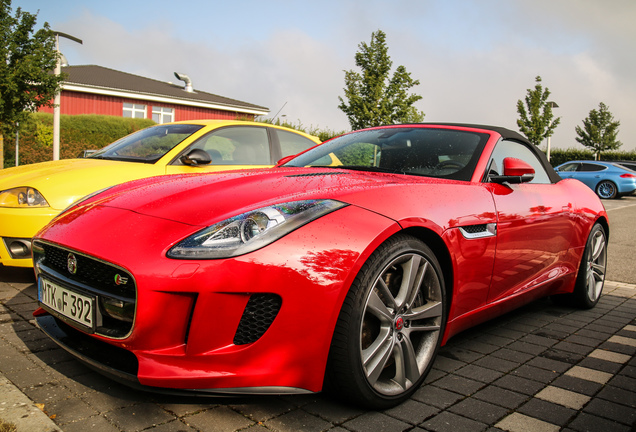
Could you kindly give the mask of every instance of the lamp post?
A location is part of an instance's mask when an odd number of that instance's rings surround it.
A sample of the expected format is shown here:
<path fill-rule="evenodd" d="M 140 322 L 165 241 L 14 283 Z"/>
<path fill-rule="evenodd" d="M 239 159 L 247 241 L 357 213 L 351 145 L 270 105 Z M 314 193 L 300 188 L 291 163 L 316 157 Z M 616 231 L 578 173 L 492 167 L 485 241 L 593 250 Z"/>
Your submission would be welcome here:
<path fill-rule="evenodd" d="M 546 151 L 547 160 L 550 161 L 551 143 L 551 136 L 548 136 L 547 139 L 547 153 Z M 559 107 L 558 104 L 552 101 L 548 101 L 547 104 L 552 108 L 557 108 Z"/>
<path fill-rule="evenodd" d="M 60 108 L 61 96 L 61 90 L 56 93 L 54 98 L 53 127 L 53 160 L 59 160 L 60 146 L 60 116 L 61 112 Z M 58 76 L 61 74 L 61 54 L 59 48 L 59 40 L 60 36 L 74 41 L 80 44 L 84 42 L 80 39 L 65 33 L 54 31 L 53 33 L 56 39 L 56 46 L 57 60 L 54 74 Z"/>
<path fill-rule="evenodd" d="M 15 165 L 16 167 L 19 166 L 19 123 L 16 123 L 16 127 L 15 144 Z"/>

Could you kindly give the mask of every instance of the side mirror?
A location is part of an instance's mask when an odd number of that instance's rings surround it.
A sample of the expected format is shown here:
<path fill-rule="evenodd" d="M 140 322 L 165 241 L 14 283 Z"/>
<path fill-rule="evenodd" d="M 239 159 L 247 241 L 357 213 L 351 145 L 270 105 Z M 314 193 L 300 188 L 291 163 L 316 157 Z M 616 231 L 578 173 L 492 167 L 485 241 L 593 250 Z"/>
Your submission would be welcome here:
<path fill-rule="evenodd" d="M 80 158 L 86 158 L 92 154 L 98 151 L 96 150 L 83 150 L 83 151 L 79 153 L 77 157 Z"/>
<path fill-rule="evenodd" d="M 500 183 L 518 184 L 528 182 L 534 180 L 535 172 L 534 168 L 524 161 L 510 157 L 503 159 L 503 175 L 490 175 L 488 179 L 492 182 L 502 184 Z"/>
<path fill-rule="evenodd" d="M 192 166 L 197 166 L 211 164 L 212 160 L 209 154 L 205 151 L 201 149 L 195 149 L 180 157 L 180 161 L 185 165 Z"/>

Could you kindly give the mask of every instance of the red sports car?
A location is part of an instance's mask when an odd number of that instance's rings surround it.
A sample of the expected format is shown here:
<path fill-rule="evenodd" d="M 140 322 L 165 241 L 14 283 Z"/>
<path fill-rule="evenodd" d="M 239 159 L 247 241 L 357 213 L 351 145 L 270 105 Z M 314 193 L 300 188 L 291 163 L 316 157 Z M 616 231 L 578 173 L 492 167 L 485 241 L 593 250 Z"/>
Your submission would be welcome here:
<path fill-rule="evenodd" d="M 103 373 L 134 386 L 168 392 L 194 391 L 222 394 L 259 393 L 271 394 L 316 392 L 328 387 L 349 401 L 372 408 L 386 408 L 406 400 L 423 382 L 441 345 L 458 332 L 546 295 L 586 309 L 596 305 L 604 284 L 609 229 L 607 214 L 595 193 L 578 181 L 560 179 L 541 152 L 519 134 L 498 127 L 450 124 L 388 125 L 354 132 L 321 144 L 270 169 L 218 174 L 162 176 L 119 185 L 87 199 L 64 212 L 34 238 L 33 247 L 41 308 L 35 312 L 40 328 L 69 352 Z"/>

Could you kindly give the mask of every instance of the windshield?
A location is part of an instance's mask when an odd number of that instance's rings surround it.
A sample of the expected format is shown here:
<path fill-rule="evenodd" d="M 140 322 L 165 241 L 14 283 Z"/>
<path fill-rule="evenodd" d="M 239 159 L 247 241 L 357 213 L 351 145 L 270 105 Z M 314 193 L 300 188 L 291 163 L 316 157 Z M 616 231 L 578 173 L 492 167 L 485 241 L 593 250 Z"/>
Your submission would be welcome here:
<path fill-rule="evenodd" d="M 489 135 L 483 133 L 446 129 L 404 126 L 361 131 L 339 137 L 298 156 L 283 165 L 287 167 L 316 166 L 408 174 L 469 181 Z"/>
<path fill-rule="evenodd" d="M 172 124 L 170 125 L 164 125 L 154 126 L 129 135 L 119 140 L 88 156 L 90 158 L 140 162 L 145 163 L 155 163 L 169 151 L 188 137 L 203 127 L 202 125 L 179 124 Z"/>

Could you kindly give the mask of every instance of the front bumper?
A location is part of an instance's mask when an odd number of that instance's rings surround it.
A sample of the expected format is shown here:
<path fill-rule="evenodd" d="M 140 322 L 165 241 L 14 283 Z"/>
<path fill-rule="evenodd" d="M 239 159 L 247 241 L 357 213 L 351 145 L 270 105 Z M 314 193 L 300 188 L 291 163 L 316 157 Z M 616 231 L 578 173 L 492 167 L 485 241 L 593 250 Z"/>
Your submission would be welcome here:
<path fill-rule="evenodd" d="M 289 234 L 268 247 L 237 258 L 196 261 L 167 259 L 165 242 L 158 233 L 172 233 L 184 238 L 194 229 L 172 221 L 155 219 L 116 209 L 102 210 L 120 222 L 117 227 L 130 227 L 131 232 L 118 232 L 115 237 L 110 230 L 100 230 L 88 221 L 82 224 L 56 224 L 39 235 L 48 244 L 65 243 L 65 248 L 127 270 L 136 283 L 135 315 L 131 333 L 116 339 L 103 332 L 89 335 L 40 310 L 36 321 L 43 331 L 80 360 L 108 376 L 132 386 L 154 391 L 175 393 L 190 391 L 219 394 L 257 393 L 270 394 L 314 392 L 321 390 L 332 335 L 342 302 L 357 272 L 372 251 L 399 228 L 392 220 L 353 206 L 349 206 L 319 219 Z M 35 262 L 38 277 L 44 276 L 67 288 L 84 294 L 87 284 L 76 281 L 70 276 L 48 271 L 46 262 Z M 123 365 L 117 360 L 107 360 L 105 356 L 128 359 Z M 339 229 L 331 239 L 323 233 L 333 231 L 335 225 Z M 105 253 L 97 256 L 92 252 L 99 246 Z"/>
<path fill-rule="evenodd" d="M 33 264 L 30 253 L 30 248 L 28 256 L 12 254 L 9 249 L 13 242 L 21 243 L 25 245 L 29 243 L 31 238 L 42 228 L 52 220 L 59 212 L 51 208 L 12 208 L 0 207 L 0 264 L 5 266 L 20 267 L 32 267 Z"/>
<path fill-rule="evenodd" d="M 205 396 L 227 396 L 241 394 L 277 395 L 288 394 L 297 394 L 312 393 L 304 389 L 288 387 L 256 387 L 209 389 L 181 389 L 157 387 L 150 388 L 140 383 L 137 377 L 139 365 L 136 357 L 128 351 L 114 346 L 91 337 L 79 331 L 50 315 L 38 315 L 36 319 L 36 324 L 44 333 L 61 347 L 90 368 L 111 379 L 133 388 L 144 391 L 151 391 L 155 393 L 184 396 L 200 395 Z"/>
<path fill-rule="evenodd" d="M 87 365 L 112 378 L 130 385 L 139 385 L 137 378 L 138 363 L 136 357 L 128 351 L 100 341 L 76 329 L 48 314 L 44 314 L 44 310 L 37 310 L 36 315 L 36 323 L 42 331 L 60 346 Z"/>

